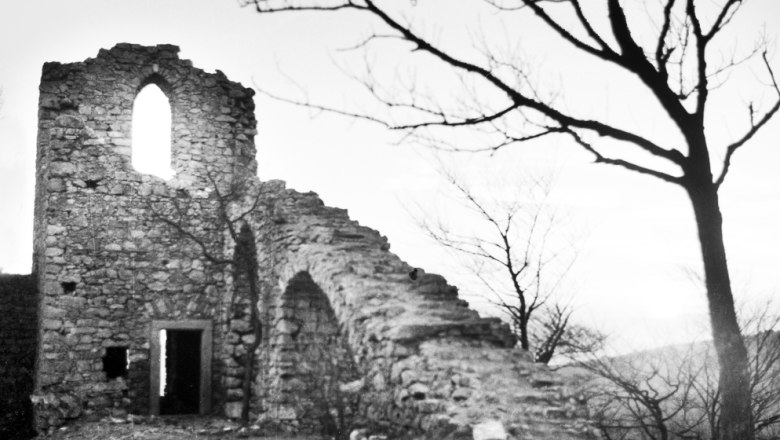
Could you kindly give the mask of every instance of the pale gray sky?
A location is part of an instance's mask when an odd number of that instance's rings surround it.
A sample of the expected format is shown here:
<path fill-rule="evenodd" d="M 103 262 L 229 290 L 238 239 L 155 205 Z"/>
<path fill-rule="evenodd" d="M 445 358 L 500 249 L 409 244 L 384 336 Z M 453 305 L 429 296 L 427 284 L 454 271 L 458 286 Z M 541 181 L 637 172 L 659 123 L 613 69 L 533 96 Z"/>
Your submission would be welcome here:
<path fill-rule="evenodd" d="M 221 70 L 232 80 L 300 98 L 296 82 L 314 99 L 336 104 L 361 105 L 352 83 L 336 65 L 359 69 L 362 54 L 336 50 L 351 46 L 370 33 L 372 24 L 353 14 L 260 16 L 230 0 L 74 0 L 0 1 L 0 81 L 4 104 L 0 114 L 0 193 L 4 213 L 0 217 L 0 265 L 6 272 L 27 273 L 31 263 L 37 88 L 44 61 L 79 62 L 119 42 L 151 44 L 169 43 L 181 46 L 181 57 L 208 71 Z M 475 181 L 486 175 L 505 178 L 547 165 L 559 169 L 556 201 L 569 212 L 573 224 L 582 231 L 581 253 L 567 288 L 575 298 L 581 320 L 598 326 L 635 344 L 644 345 L 684 339 L 705 327 L 704 292 L 687 278 L 686 270 L 699 264 L 698 249 L 690 208 L 682 191 L 644 176 L 592 164 L 589 157 L 561 139 L 503 150 L 493 157 L 468 155 L 443 156 L 443 161 Z M 431 244 L 415 226 L 405 207 L 420 203 L 440 206 L 445 216 L 450 212 L 442 193 L 447 186 L 434 171 L 430 153 L 415 145 L 394 145 L 399 136 L 376 126 L 329 115 L 314 115 L 309 111 L 257 97 L 259 172 L 261 179 L 281 179 L 297 190 L 318 192 L 327 204 L 349 209 L 352 217 L 388 236 L 394 251 L 411 264 L 445 275 L 469 301 L 480 303 L 451 257 Z M 485 33 L 519 44 L 538 82 L 560 92 L 566 106 L 588 112 L 664 140 L 672 129 L 631 80 L 570 53 L 537 26 L 522 26 L 521 38 L 513 39 L 515 27 L 494 26 L 495 16 L 483 9 L 471 10 L 478 0 L 420 0 L 415 10 L 414 21 L 464 54 Z M 733 170 L 722 190 L 726 240 L 739 301 L 758 301 L 773 294 L 780 281 L 780 144 L 780 117 L 735 158 Z M 755 84 L 767 77 L 755 63 L 734 76 L 708 117 L 714 139 L 736 137 L 747 121 L 743 103 L 759 97 Z M 745 50 L 759 37 L 764 22 L 772 50 L 772 67 L 780 74 L 780 55 L 776 49 L 780 30 L 780 3 L 776 0 L 750 0 L 732 34 L 724 35 L 725 46 Z M 411 55 L 391 48 L 371 62 L 403 65 Z M 446 17 L 433 12 L 448 4 Z M 772 96 L 767 91 L 763 102 L 767 105 Z M 438 75 L 433 64 L 427 74 Z"/>

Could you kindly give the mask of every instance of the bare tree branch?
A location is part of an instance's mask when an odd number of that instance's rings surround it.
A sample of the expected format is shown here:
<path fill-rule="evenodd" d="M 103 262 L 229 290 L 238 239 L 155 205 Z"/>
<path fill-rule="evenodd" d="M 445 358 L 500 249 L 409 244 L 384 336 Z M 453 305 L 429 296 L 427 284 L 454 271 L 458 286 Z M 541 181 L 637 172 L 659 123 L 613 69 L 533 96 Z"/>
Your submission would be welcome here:
<path fill-rule="evenodd" d="M 628 1 L 608 0 L 599 4 L 608 21 L 602 30 L 599 22 L 589 20 L 583 2 L 576 0 L 507 0 L 508 6 L 498 0 L 488 0 L 502 11 L 530 12 L 556 36 L 573 48 L 638 79 L 643 91 L 649 92 L 677 130 L 678 139 L 672 146 L 659 144 L 651 137 L 569 111 L 537 92 L 523 75 L 511 75 L 523 69 L 508 69 L 493 57 L 474 62 L 462 52 L 448 49 L 426 35 L 397 12 L 396 6 L 383 7 L 378 0 L 258 0 L 260 12 L 354 9 L 372 18 L 416 53 L 425 54 L 468 82 L 461 82 L 463 90 L 443 99 L 418 93 L 412 86 L 409 100 L 388 99 L 381 90 L 368 83 L 370 93 L 389 110 L 395 109 L 411 118 L 399 124 L 389 124 L 389 118 L 310 105 L 314 110 L 329 111 L 393 126 L 418 140 L 430 137 L 434 145 L 447 148 L 446 140 L 436 139 L 438 131 L 419 133 L 421 129 L 471 127 L 488 137 L 489 151 L 556 133 L 569 134 L 577 145 L 595 156 L 595 162 L 613 165 L 680 186 L 686 191 L 694 212 L 704 271 L 715 348 L 719 364 L 724 368 L 719 373 L 720 389 L 715 397 L 721 405 L 719 415 L 708 418 L 708 422 L 722 430 L 722 440 L 753 440 L 755 436 L 750 403 L 748 357 L 737 319 L 723 236 L 723 224 L 718 191 L 729 169 L 734 154 L 778 113 L 776 104 L 760 117 L 749 107 L 750 129 L 727 148 L 720 176 L 713 177 L 712 154 L 705 126 L 705 116 L 711 92 L 722 85 L 720 74 L 740 63 L 737 57 L 714 69 L 708 67 L 710 46 L 733 19 L 743 2 L 739 0 L 709 2 L 660 0 L 662 22 L 656 33 L 647 35 L 644 28 L 626 17 L 631 11 Z M 594 135 L 618 141 L 620 149 L 608 155 L 589 140 Z M 483 243 L 475 243 L 471 249 L 474 254 L 487 254 L 502 262 L 503 256 L 489 253 Z M 557 6 L 574 18 L 574 29 L 551 11 Z M 544 297 L 530 294 L 524 306 L 541 304 Z M 643 407 L 630 403 L 626 409 L 640 415 Z M 710 26 L 700 20 L 713 11 L 715 16 Z M 472 97 L 472 106 L 457 99 L 464 94 Z M 490 99 L 478 99 L 479 90 L 485 90 Z M 460 107 L 450 108 L 451 102 L 460 103 Z M 769 68 L 775 91 L 777 85 Z M 531 275 L 536 270 L 527 270 L 524 274 Z M 518 273 L 516 265 L 509 274 Z M 634 155 L 637 149 L 646 154 Z"/>
<path fill-rule="evenodd" d="M 662 27 L 658 37 L 655 56 L 657 66 L 661 75 L 664 79 L 668 79 L 668 75 L 667 64 L 671 55 L 674 50 L 674 47 L 668 49 L 665 42 L 671 26 L 672 15 L 671 13 L 675 3 L 675 0 L 667 0 L 663 13 L 664 17 Z"/>
<path fill-rule="evenodd" d="M 703 36 L 708 43 L 717 33 L 721 31 L 723 27 L 729 23 L 743 3 L 743 0 L 728 0 L 724 5 L 718 15 L 709 32 L 708 32 Z"/>
<path fill-rule="evenodd" d="M 676 184 L 681 184 L 681 179 L 677 177 L 655 170 L 641 166 L 625 160 L 608 158 L 599 153 L 591 144 L 583 139 L 580 135 L 573 131 L 569 131 L 568 134 L 570 134 L 577 143 L 594 155 L 597 163 L 603 163 L 618 166 L 642 174 L 650 175 L 659 179 Z"/>
<path fill-rule="evenodd" d="M 766 123 L 770 121 L 780 108 L 780 89 L 776 78 L 767 58 L 766 51 L 762 55 L 763 60 L 770 77 L 772 85 L 778 96 L 777 100 L 771 108 L 757 121 L 755 121 L 752 104 L 750 107 L 750 129 L 739 139 L 727 147 L 720 176 L 714 181 L 718 188 L 723 182 L 729 170 L 732 158 L 735 152 L 754 136 Z"/>
<path fill-rule="evenodd" d="M 477 194 L 451 173 L 444 173 L 445 177 L 465 206 L 472 210 L 481 226 L 478 232 L 457 233 L 441 223 L 418 219 L 418 223 L 426 233 L 438 243 L 472 259 L 465 265 L 494 298 L 494 303 L 507 315 L 520 340 L 520 346 L 526 350 L 530 349 L 529 325 L 535 318 L 537 310 L 546 304 L 551 295 L 557 290 L 571 263 L 561 269 L 553 264 L 571 257 L 555 250 L 555 246 L 549 241 L 557 226 L 546 202 L 549 189 L 542 180 L 527 180 L 512 202 L 498 205 Z M 548 356 L 541 358 L 548 362 L 559 344 L 568 323 L 568 316 L 563 320 L 559 320 L 559 328 L 547 341 Z M 527 192 L 528 196 L 535 193 L 530 202 L 517 201 Z M 549 277 L 552 282 L 545 281 Z"/>
<path fill-rule="evenodd" d="M 549 15 L 541 5 L 544 2 L 536 1 L 527 1 L 523 0 L 523 5 L 529 8 L 549 26 L 553 30 L 565 40 L 577 48 L 585 52 L 605 60 L 616 61 L 617 55 L 596 32 L 584 15 L 578 1 L 566 1 L 571 3 L 576 13 L 581 25 L 584 27 L 588 34 L 599 46 L 598 48 L 590 45 L 577 38 L 562 26 Z M 488 3 L 501 10 L 509 10 L 513 9 L 501 5 L 497 0 L 487 0 Z"/>
<path fill-rule="evenodd" d="M 316 5 L 304 6 L 297 6 L 290 2 L 284 1 L 282 6 L 274 7 L 269 6 L 269 2 L 266 0 L 239 0 L 239 5 L 244 6 L 254 4 L 257 12 L 262 13 L 294 12 L 309 11 L 317 11 L 322 12 L 337 11 L 345 9 L 366 9 L 350 0 L 343 2 L 335 2 L 331 5 L 321 6 Z"/>

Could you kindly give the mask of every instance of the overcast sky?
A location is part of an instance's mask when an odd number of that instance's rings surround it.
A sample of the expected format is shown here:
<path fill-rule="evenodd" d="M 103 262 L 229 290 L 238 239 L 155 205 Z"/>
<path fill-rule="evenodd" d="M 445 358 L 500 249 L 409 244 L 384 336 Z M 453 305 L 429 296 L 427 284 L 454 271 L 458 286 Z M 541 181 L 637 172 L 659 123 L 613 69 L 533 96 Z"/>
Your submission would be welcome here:
<path fill-rule="evenodd" d="M 256 96 L 260 179 L 281 179 L 297 190 L 318 192 L 327 204 L 348 209 L 353 218 L 388 235 L 393 251 L 411 264 L 442 275 L 461 287 L 464 298 L 479 305 L 476 288 L 468 282 L 452 257 L 432 244 L 416 226 L 409 212 L 419 205 L 435 208 L 443 216 L 459 217 L 447 203 L 447 186 L 435 169 L 440 161 L 479 187 L 541 169 L 557 169 L 554 201 L 567 215 L 581 252 L 565 288 L 578 308 L 579 319 L 639 346 L 682 340 L 706 332 L 704 292 L 687 274 L 700 264 L 691 210 L 683 191 L 644 176 L 591 163 L 591 157 L 561 139 L 508 149 L 493 155 L 435 155 L 418 145 L 397 143 L 399 136 L 378 126 L 312 112 Z M 45 61 L 80 62 L 121 41 L 150 45 L 168 43 L 181 46 L 180 55 L 206 71 L 222 70 L 230 79 L 288 96 L 301 97 L 303 88 L 311 99 L 337 104 L 369 106 L 354 97 L 354 86 L 342 69 L 360 69 L 362 54 L 337 50 L 355 45 L 376 24 L 355 14 L 258 16 L 251 8 L 241 8 L 232 0 L 41 1 L 0 1 L 0 84 L 3 104 L 0 113 L 0 268 L 9 273 L 29 273 L 31 262 L 37 100 L 41 66 Z M 780 279 L 780 121 L 778 117 L 735 158 L 733 170 L 722 190 L 726 240 L 738 301 L 757 303 L 773 295 Z M 638 90 L 635 82 L 568 53 L 539 27 L 527 22 L 521 29 L 519 44 L 539 83 L 565 96 L 565 104 L 663 139 L 669 123 Z M 493 29 L 494 15 L 482 8 L 471 9 L 477 0 L 420 0 L 412 12 L 414 21 L 452 47 L 470 47 Z M 739 134 L 747 120 L 744 104 L 752 99 L 767 105 L 772 98 L 768 90 L 754 87 L 767 79 L 759 64 L 751 64 L 728 78 L 735 87 L 724 87 L 708 118 L 712 138 L 726 140 Z M 770 41 L 772 66 L 780 74 L 780 54 L 776 51 L 780 29 L 780 1 L 752 0 L 734 25 L 734 32 L 724 36 L 725 48 L 746 51 L 764 31 Z M 406 54 L 396 50 L 369 61 L 402 63 Z M 514 38 L 517 28 L 502 29 L 504 39 Z M 449 6 L 446 14 L 437 13 L 445 2 Z"/>

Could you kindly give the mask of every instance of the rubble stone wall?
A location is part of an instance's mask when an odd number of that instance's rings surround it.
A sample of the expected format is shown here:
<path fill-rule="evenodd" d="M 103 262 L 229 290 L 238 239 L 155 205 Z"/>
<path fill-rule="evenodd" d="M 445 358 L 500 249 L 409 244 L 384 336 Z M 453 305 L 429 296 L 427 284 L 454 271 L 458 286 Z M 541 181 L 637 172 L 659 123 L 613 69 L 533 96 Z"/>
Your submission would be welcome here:
<path fill-rule="evenodd" d="M 259 232 L 258 247 L 274 258 L 267 259 L 281 288 L 300 279 L 302 273 L 328 298 L 338 325 L 339 334 L 344 337 L 362 378 L 360 409 L 362 417 L 371 425 L 403 438 L 471 438 L 479 427 L 499 424 L 513 439 L 565 439 L 586 438 L 589 434 L 583 402 L 578 400 L 576 390 L 550 373 L 546 366 L 534 364 L 528 355 L 515 349 L 515 339 L 506 325 L 495 318 L 482 318 L 458 297 L 456 288 L 449 285 L 443 277 L 414 269 L 389 251 L 388 240 L 376 231 L 350 220 L 345 210 L 325 206 L 315 193 L 302 194 L 285 188 L 282 182 L 264 182 L 258 192 L 265 201 L 254 219 Z M 268 372 L 272 379 L 285 372 L 281 369 Z"/>
<path fill-rule="evenodd" d="M 264 362 L 263 405 L 267 409 L 261 420 L 274 422 L 282 431 L 336 434 L 339 430 L 349 432 L 351 427 L 359 422 L 357 412 L 360 396 L 351 389 L 344 389 L 344 385 L 357 382 L 360 377 L 350 349 L 342 337 L 339 326 L 328 299 L 306 272 L 301 272 L 292 277 L 269 318 L 269 334 Z"/>
<path fill-rule="evenodd" d="M 30 396 L 33 390 L 33 383 L 37 329 L 37 294 L 34 279 L 31 275 L 0 275 L 0 438 L 15 439 L 28 438 L 31 433 L 32 411 Z"/>
<path fill-rule="evenodd" d="M 587 437 L 582 406 L 569 387 L 515 349 L 515 337 L 498 318 L 481 318 L 442 277 L 413 268 L 391 252 L 386 237 L 349 219 L 346 210 L 326 207 L 316 194 L 287 190 L 280 181 L 260 182 L 256 176 L 252 91 L 228 80 L 221 72 L 207 73 L 178 58 L 178 47 L 167 45 L 149 47 L 121 44 L 81 63 L 44 65 L 41 83 L 34 238 L 34 258 L 40 317 L 34 396 L 35 424 L 42 431 L 71 419 L 150 412 L 151 321 L 212 321 L 212 408 L 231 417 L 240 417 L 247 353 L 252 353 L 251 418 L 276 423 L 291 431 L 347 431 L 363 425 L 403 438 L 575 439 Z M 131 165 L 132 144 L 130 134 L 134 99 L 150 82 L 159 86 L 170 100 L 172 115 L 172 167 L 176 174 L 170 181 L 136 172 Z M 129 363 L 127 374 L 108 380 L 103 363 L 107 347 L 127 348 Z M 238 230 L 253 244 L 234 239 Z M 241 272 L 250 262 L 254 275 Z M 488 428 L 494 437 L 480 436 Z"/>
<path fill-rule="evenodd" d="M 121 44 L 79 64 L 45 63 L 40 90 L 34 245 L 34 267 L 39 279 L 41 327 L 36 376 L 36 423 L 40 430 L 59 425 L 64 419 L 149 411 L 150 321 L 214 319 L 214 346 L 222 345 L 221 320 L 227 290 L 223 267 L 206 258 L 202 246 L 220 255 L 224 236 L 212 192 L 215 185 L 224 190 L 239 173 L 255 174 L 253 92 L 217 73 L 209 74 L 178 58 L 178 47 L 166 45 L 147 47 Z M 172 112 L 172 167 L 177 174 L 169 181 L 136 172 L 131 165 L 131 125 L 134 100 L 140 90 L 149 83 L 157 84 L 169 98 Z M 127 347 L 130 365 L 126 376 L 107 380 L 102 362 L 106 347 Z M 225 363 L 215 359 L 212 370 L 219 374 Z M 188 231 L 198 242 L 186 238 L 181 232 Z"/>

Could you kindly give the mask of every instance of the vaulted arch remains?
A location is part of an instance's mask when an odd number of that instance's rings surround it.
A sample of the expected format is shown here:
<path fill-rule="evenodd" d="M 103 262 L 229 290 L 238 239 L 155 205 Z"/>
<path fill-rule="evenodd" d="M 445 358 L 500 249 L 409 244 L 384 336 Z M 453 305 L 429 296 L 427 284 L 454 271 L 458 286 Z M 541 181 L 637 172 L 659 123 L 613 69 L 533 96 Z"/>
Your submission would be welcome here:
<path fill-rule="evenodd" d="M 312 432 L 322 432 L 333 435 L 350 431 L 357 421 L 360 400 L 361 382 L 353 356 L 328 298 L 308 272 L 303 271 L 296 274 L 289 280 L 277 306 L 270 327 L 267 355 L 264 361 L 266 369 L 265 377 L 267 394 L 264 402 L 270 418 L 282 423 L 286 420 L 298 424 L 297 429 Z"/>

